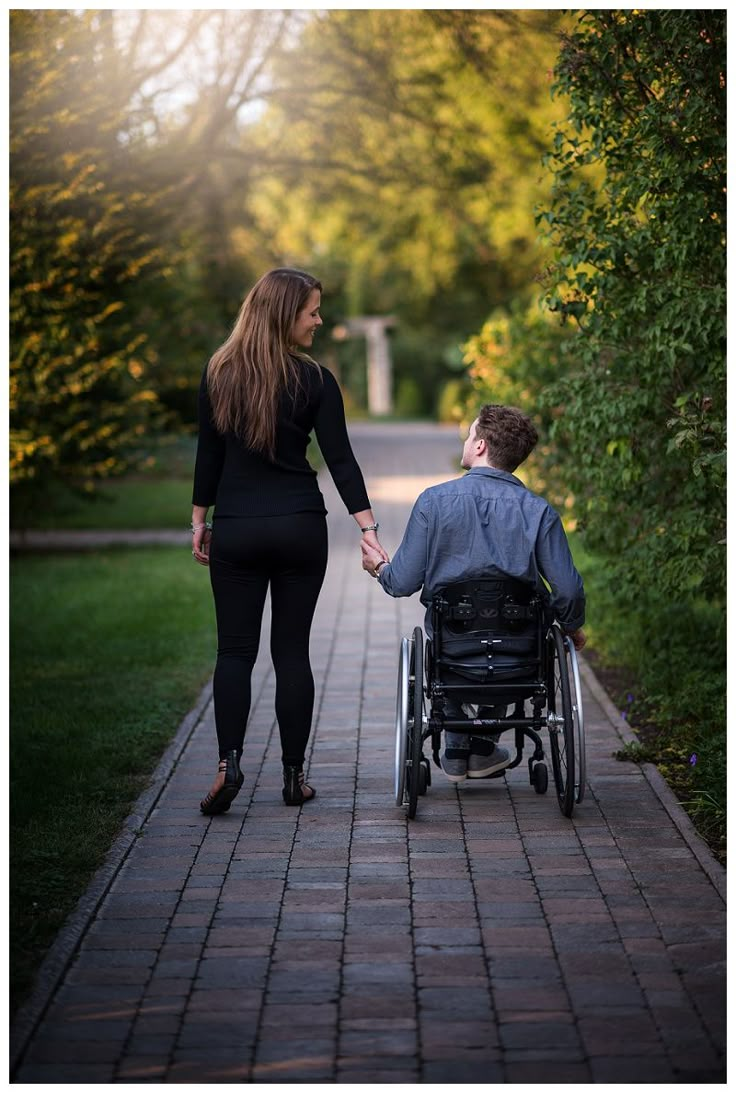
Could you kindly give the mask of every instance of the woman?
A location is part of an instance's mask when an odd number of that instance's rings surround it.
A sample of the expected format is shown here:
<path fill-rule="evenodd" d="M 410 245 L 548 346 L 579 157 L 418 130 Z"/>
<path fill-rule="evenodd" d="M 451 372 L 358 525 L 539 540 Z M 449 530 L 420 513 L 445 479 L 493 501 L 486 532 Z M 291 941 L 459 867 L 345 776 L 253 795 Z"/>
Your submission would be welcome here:
<path fill-rule="evenodd" d="M 364 541 L 384 553 L 377 539 L 375 523 L 361 472 L 349 444 L 340 389 L 331 373 L 306 354 L 320 325 L 321 283 L 306 273 L 289 268 L 272 270 L 260 279 L 245 299 L 230 337 L 213 355 L 202 378 L 199 396 L 199 437 L 194 477 L 192 526 L 194 559 L 209 567 L 217 617 L 218 649 L 213 688 L 220 764 L 213 786 L 199 807 L 210 816 L 227 810 L 245 780 L 239 766 L 251 698 L 251 675 L 257 652 L 266 591 L 271 589 L 271 651 L 276 677 L 275 707 L 281 739 L 284 774 L 283 802 L 299 806 L 315 796 L 315 790 L 304 782 L 303 762 L 311 725 L 314 685 L 309 657 L 310 629 L 327 562 L 326 508 L 314 473 L 305 456 L 312 428 L 342 499 L 360 528 Z M 215 504 L 214 524 L 207 523 L 208 508 Z"/>

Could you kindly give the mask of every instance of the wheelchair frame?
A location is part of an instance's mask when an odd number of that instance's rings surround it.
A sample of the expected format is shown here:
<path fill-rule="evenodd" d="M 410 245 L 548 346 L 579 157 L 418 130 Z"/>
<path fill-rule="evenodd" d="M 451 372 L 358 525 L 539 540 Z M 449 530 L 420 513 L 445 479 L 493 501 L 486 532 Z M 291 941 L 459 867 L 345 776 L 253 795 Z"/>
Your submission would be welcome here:
<path fill-rule="evenodd" d="M 539 795 L 548 789 L 548 775 L 540 733 L 546 728 L 558 805 L 564 816 L 571 817 L 575 806 L 583 800 L 585 789 L 585 759 L 584 716 L 577 656 L 571 639 L 564 635 L 557 621 L 550 623 L 540 596 L 531 596 L 526 604 L 516 602 L 511 594 L 504 601 L 504 621 L 535 617 L 537 655 L 527 667 L 535 666 L 534 676 L 520 681 L 449 683 L 441 681 L 438 668 L 457 669 L 457 662 L 443 658 L 442 635 L 452 585 L 435 596 L 432 605 L 433 638 L 425 642 L 423 628 L 416 627 L 411 638 L 403 637 L 400 648 L 396 713 L 395 786 L 396 805 L 406 806 L 410 820 L 416 815 L 418 800 L 431 784 L 431 766 L 423 751 L 424 741 L 431 737 L 434 763 L 438 767 L 442 731 L 448 730 L 480 735 L 513 731 L 516 753 L 507 767 L 487 777 L 498 778 L 521 763 L 525 738 L 532 742 L 535 750 L 528 760 L 530 784 Z M 510 716 L 451 719 L 444 715 L 444 697 L 451 694 L 460 699 L 470 691 L 475 705 L 482 694 L 484 706 L 504 704 L 515 706 Z M 508 632 L 489 629 L 473 631 L 478 634 L 488 632 L 488 644 Z M 476 581 L 453 587 L 461 588 L 471 583 L 479 589 L 491 582 Z M 531 705 L 531 717 L 525 714 L 525 703 Z M 462 600 L 451 609 L 463 608 Z M 425 712 L 425 697 L 430 711 Z"/>

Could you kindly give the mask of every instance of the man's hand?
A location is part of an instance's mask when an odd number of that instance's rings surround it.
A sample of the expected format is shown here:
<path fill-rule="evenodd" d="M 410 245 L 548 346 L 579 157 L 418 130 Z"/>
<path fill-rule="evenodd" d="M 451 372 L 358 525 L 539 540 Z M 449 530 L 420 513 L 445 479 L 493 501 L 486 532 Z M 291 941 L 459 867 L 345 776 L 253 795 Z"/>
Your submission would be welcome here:
<path fill-rule="evenodd" d="M 587 639 L 583 629 L 580 628 L 572 632 L 567 632 L 567 636 L 570 638 L 576 651 L 581 651 L 586 643 Z"/>
<path fill-rule="evenodd" d="M 373 575 L 376 567 L 379 563 L 387 560 L 384 555 L 364 540 L 361 541 L 362 561 L 362 568 Z"/>

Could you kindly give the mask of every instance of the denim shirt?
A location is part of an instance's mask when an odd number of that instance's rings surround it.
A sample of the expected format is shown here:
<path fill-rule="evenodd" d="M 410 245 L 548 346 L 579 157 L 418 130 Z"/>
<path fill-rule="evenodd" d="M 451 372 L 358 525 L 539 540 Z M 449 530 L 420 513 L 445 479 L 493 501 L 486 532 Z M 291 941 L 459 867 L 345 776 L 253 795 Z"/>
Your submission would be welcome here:
<path fill-rule="evenodd" d="M 395 597 L 409 596 L 421 589 L 420 601 L 427 607 L 425 626 L 431 634 L 431 601 L 436 592 L 447 585 L 467 579 L 506 575 L 531 584 L 543 592 L 562 627 L 569 632 L 583 626 L 585 615 L 585 598 L 582 579 L 575 567 L 559 515 L 543 498 L 531 492 L 515 475 L 490 467 L 473 467 L 465 476 L 425 489 L 415 502 L 402 541 L 391 562 L 381 568 L 378 581 L 386 592 Z M 544 578 L 551 589 L 551 597 L 540 579 Z"/>

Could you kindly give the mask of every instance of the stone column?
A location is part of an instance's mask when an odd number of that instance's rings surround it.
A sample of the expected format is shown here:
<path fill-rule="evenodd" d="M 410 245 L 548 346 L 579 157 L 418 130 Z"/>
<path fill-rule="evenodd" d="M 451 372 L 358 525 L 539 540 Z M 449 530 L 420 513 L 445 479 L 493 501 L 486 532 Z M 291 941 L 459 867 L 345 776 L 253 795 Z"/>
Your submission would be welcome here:
<path fill-rule="evenodd" d="M 370 413 L 376 415 L 391 414 L 393 407 L 392 382 L 392 365 L 390 345 L 387 330 L 396 325 L 396 319 L 391 316 L 362 316 L 349 319 L 344 326 L 349 336 L 362 336 L 366 338 L 368 408 Z"/>

